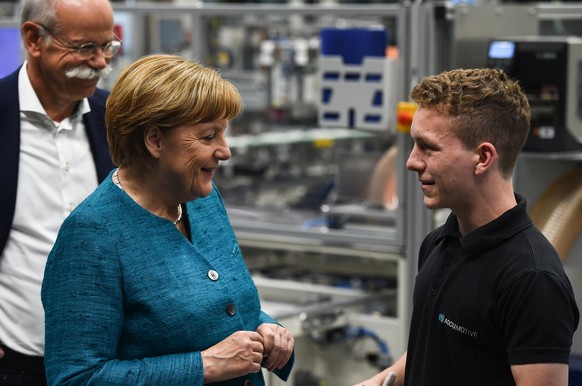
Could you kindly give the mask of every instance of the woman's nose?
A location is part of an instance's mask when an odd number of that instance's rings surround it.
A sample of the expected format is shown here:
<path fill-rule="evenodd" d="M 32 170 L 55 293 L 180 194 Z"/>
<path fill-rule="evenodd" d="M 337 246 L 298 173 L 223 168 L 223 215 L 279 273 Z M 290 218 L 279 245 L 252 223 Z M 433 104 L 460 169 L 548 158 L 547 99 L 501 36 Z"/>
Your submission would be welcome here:
<path fill-rule="evenodd" d="M 226 139 L 223 144 L 221 144 L 219 148 L 216 150 L 215 155 L 219 160 L 227 160 L 231 158 L 231 151 L 226 141 Z"/>

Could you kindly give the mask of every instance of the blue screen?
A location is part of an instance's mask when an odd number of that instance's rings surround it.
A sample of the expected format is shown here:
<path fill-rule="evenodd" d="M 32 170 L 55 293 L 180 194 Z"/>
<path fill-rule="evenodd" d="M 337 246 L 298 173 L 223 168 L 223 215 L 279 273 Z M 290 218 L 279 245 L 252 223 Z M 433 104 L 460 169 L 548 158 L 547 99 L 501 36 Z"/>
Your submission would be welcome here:
<path fill-rule="evenodd" d="M 0 77 L 3 77 L 15 71 L 20 65 L 22 61 L 22 53 L 20 32 L 18 27 L 0 27 Z"/>
<path fill-rule="evenodd" d="M 509 59 L 513 58 L 515 50 L 515 42 L 509 41 L 494 41 L 490 43 L 488 57 L 492 59 Z"/>

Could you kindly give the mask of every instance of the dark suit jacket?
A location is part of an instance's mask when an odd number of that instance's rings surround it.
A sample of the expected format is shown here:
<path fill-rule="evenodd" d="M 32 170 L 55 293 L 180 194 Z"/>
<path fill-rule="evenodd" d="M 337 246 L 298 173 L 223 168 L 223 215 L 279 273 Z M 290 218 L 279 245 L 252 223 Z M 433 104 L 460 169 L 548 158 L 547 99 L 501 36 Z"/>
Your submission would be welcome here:
<path fill-rule="evenodd" d="M 18 91 L 18 70 L 4 78 L 0 79 L 0 255 L 4 248 L 12 225 L 15 209 L 18 173 L 19 167 L 20 139 L 20 113 Z M 109 154 L 104 120 L 105 104 L 108 94 L 105 90 L 97 89 L 96 93 L 88 99 L 92 111 L 83 116 L 98 177 L 98 182 L 102 181 L 114 167 Z"/>

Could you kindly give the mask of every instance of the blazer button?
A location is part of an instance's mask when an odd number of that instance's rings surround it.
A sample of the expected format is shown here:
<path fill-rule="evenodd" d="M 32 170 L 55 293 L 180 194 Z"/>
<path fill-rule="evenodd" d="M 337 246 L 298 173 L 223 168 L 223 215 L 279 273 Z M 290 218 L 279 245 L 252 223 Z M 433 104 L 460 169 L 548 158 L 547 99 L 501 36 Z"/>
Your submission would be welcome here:
<path fill-rule="evenodd" d="M 218 280 L 219 276 L 218 272 L 215 270 L 209 270 L 208 272 L 208 276 L 210 279 L 210 280 L 214 281 Z"/>
<path fill-rule="evenodd" d="M 226 308 L 226 311 L 227 315 L 232 316 L 234 316 L 236 313 L 236 307 L 233 303 L 229 303 Z"/>
<path fill-rule="evenodd" d="M 245 379 L 244 386 L 253 386 L 253 381 L 249 379 L 247 379 L 246 381 Z"/>

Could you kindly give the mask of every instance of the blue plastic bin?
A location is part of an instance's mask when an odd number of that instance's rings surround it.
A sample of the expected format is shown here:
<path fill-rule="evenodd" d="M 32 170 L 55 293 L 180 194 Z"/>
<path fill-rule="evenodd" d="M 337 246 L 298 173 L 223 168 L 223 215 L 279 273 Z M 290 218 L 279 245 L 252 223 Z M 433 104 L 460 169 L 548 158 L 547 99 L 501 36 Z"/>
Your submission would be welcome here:
<path fill-rule="evenodd" d="M 325 28 L 320 31 L 321 45 L 321 54 L 327 56 L 334 55 L 343 57 L 344 64 L 348 64 L 361 65 L 364 57 L 385 57 L 387 42 L 387 34 L 386 29 L 382 27 L 373 28 Z"/>

